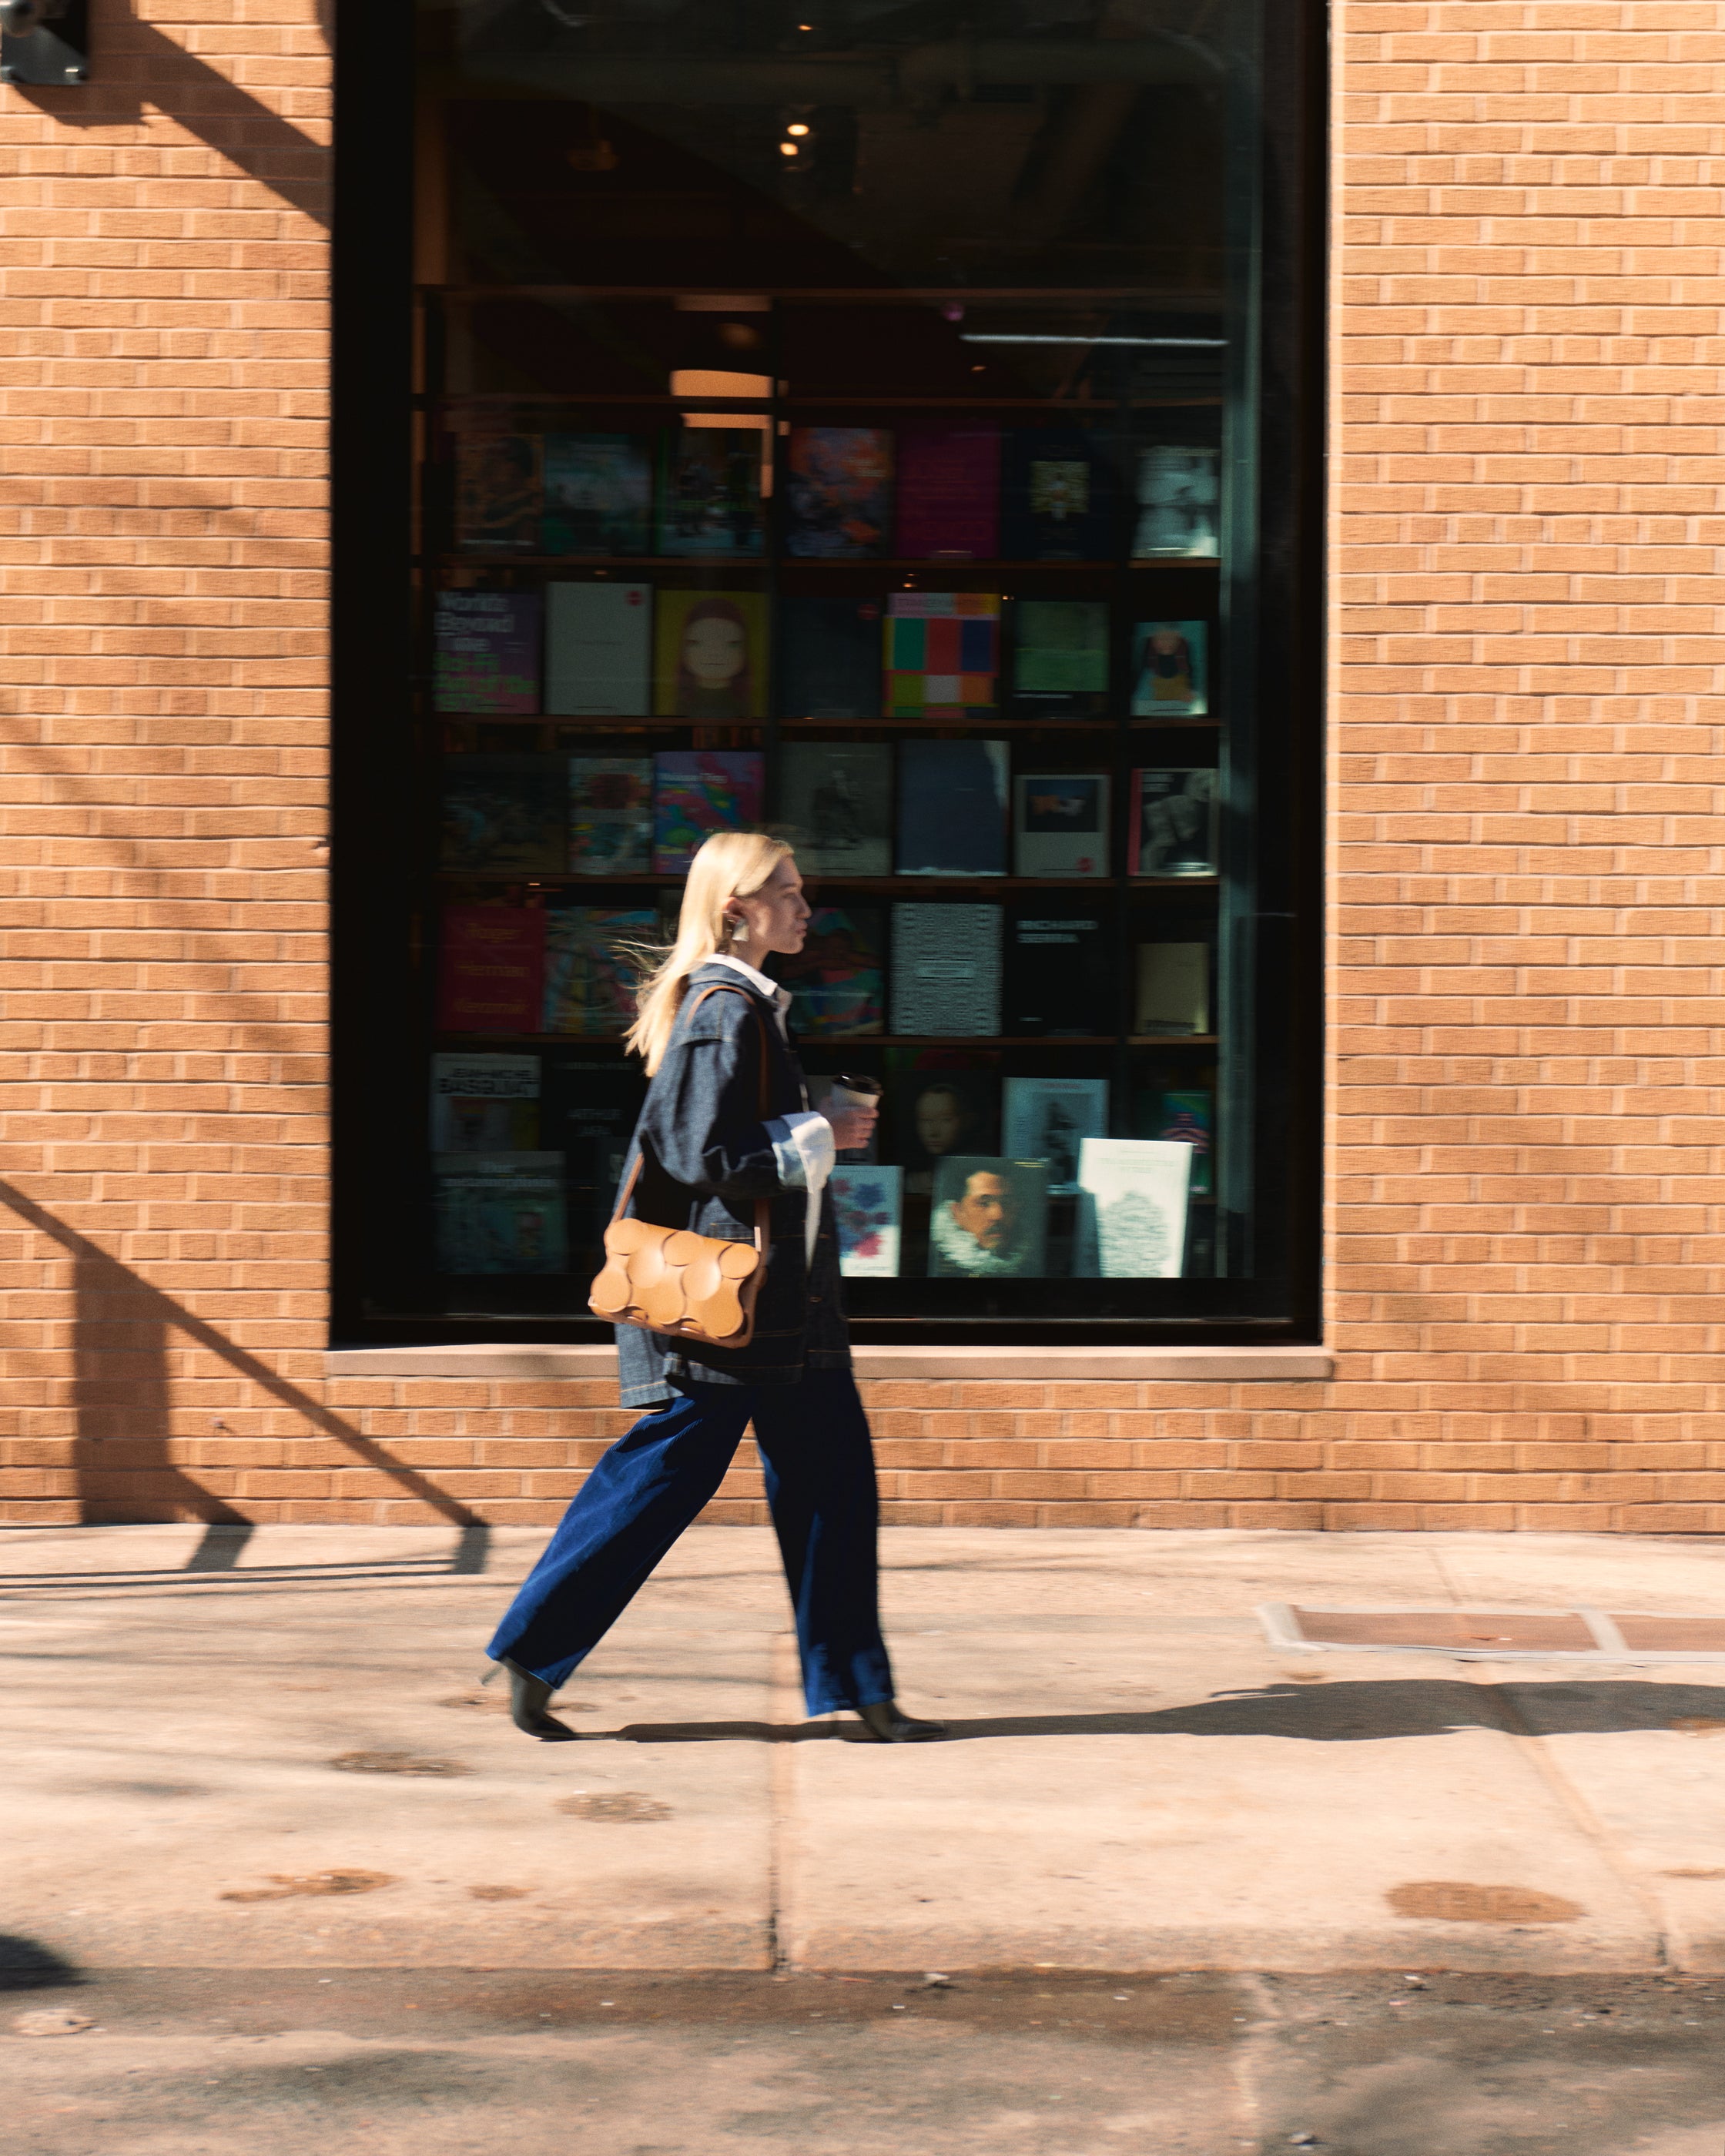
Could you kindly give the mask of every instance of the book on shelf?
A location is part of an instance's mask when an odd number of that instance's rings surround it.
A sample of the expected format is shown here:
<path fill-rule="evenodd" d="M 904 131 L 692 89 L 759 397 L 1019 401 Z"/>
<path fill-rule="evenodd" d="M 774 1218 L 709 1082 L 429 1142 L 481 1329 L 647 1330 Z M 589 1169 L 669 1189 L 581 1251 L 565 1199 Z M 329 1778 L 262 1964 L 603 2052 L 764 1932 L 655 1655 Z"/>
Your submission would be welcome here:
<path fill-rule="evenodd" d="M 1173 718 L 1207 715 L 1209 710 L 1208 679 L 1208 624 L 1201 621 L 1139 622 L 1133 629 L 1132 676 L 1130 711 L 1132 716 Z"/>
<path fill-rule="evenodd" d="M 760 823 L 764 784 L 764 758 L 759 752 L 665 751 L 655 756 L 655 813 L 654 870 L 660 874 L 682 874 L 705 839 L 714 831 L 749 829 Z"/>
<path fill-rule="evenodd" d="M 655 712 L 706 724 L 732 724 L 764 715 L 768 654 L 767 602 L 762 593 L 745 591 L 706 592 L 660 589 L 655 607 Z"/>
<path fill-rule="evenodd" d="M 1070 903 L 1057 907 L 1046 901 L 1032 911 L 1014 911 L 1007 927 L 1003 1029 L 1008 1034 L 1050 1038 L 1116 1034 L 1117 1027 L 1112 931 L 1098 910 Z"/>
<path fill-rule="evenodd" d="M 545 948 L 545 914 L 540 907 L 457 905 L 442 908 L 439 924 L 437 1028 L 443 1032 L 531 1034 L 540 1031 Z"/>
<path fill-rule="evenodd" d="M 1106 773 L 1019 773 L 1014 780 L 1014 871 L 1021 876 L 1060 878 L 1086 877 L 1106 878 L 1110 873 L 1111 781 Z"/>
<path fill-rule="evenodd" d="M 538 1055 L 474 1051 L 435 1053 L 431 1059 L 429 1144 L 434 1153 L 531 1152 L 540 1145 L 541 1065 Z"/>
<path fill-rule="evenodd" d="M 653 548 L 654 446 L 651 436 L 625 433 L 552 433 L 544 437 L 542 552 L 548 555 L 644 557 Z"/>
<path fill-rule="evenodd" d="M 1133 559 L 1216 560 L 1219 556 L 1219 451 L 1213 447 L 1161 444 L 1143 447 L 1138 453 L 1137 476 L 1137 513 L 1132 547 Z"/>
<path fill-rule="evenodd" d="M 1191 1088 L 1169 1091 L 1146 1090 L 1135 1099 L 1135 1135 L 1142 1138 L 1188 1144 L 1193 1148 L 1189 1189 L 1194 1195 L 1210 1195 L 1213 1188 L 1214 1096 L 1209 1088 Z"/>
<path fill-rule="evenodd" d="M 1132 875 L 1168 877 L 1213 875 L 1219 873 L 1219 804 L 1217 770 L 1208 768 L 1134 769 L 1128 834 L 1128 873 Z"/>
<path fill-rule="evenodd" d="M 434 708 L 441 714 L 536 715 L 540 708 L 541 594 L 456 590 L 437 593 L 434 620 Z"/>
<path fill-rule="evenodd" d="M 1048 1178 L 1045 1163 L 996 1156 L 950 1155 L 935 1164 L 929 1228 L 928 1270 L 931 1277 L 991 1279 L 1040 1277 L 1045 1273 Z"/>
<path fill-rule="evenodd" d="M 555 758 L 534 754 L 459 754 L 444 757 L 441 768 L 440 865 L 444 870 L 536 875 L 559 872 L 564 856 L 564 803 Z"/>
<path fill-rule="evenodd" d="M 554 716 L 644 716 L 649 711 L 653 591 L 648 583 L 561 581 L 547 585 L 545 711 Z"/>
<path fill-rule="evenodd" d="M 999 555 L 1000 433 L 997 427 L 975 426 L 911 428 L 900 432 L 897 443 L 896 553 L 904 560 L 993 560 Z"/>
<path fill-rule="evenodd" d="M 891 1156 L 905 1168 L 907 1190 L 926 1195 L 936 1163 L 952 1154 L 988 1154 L 999 1150 L 1002 1088 L 999 1050 L 941 1048 L 893 1047 L 886 1050 L 886 1091 L 883 1111 Z"/>
<path fill-rule="evenodd" d="M 889 595 L 885 643 L 885 702 L 889 717 L 928 719 L 993 716 L 998 701 L 1001 600 L 998 593 L 900 592 Z"/>
<path fill-rule="evenodd" d="M 795 1034 L 812 1040 L 860 1038 L 881 1034 L 884 1025 L 884 916 L 879 906 L 816 906 L 810 917 L 802 951 L 793 955 L 776 957 L 772 970 L 793 996 L 788 1021 Z"/>
<path fill-rule="evenodd" d="M 737 427 L 685 428 L 665 432 L 659 506 L 659 552 L 665 556 L 725 555 L 738 557 L 760 556 L 764 546 L 761 484 L 764 438 L 753 424 Z"/>
<path fill-rule="evenodd" d="M 439 1272 L 455 1275 L 560 1274 L 567 1270 L 562 1157 L 558 1152 L 536 1150 L 490 1153 L 449 1152 L 432 1155 L 435 1258 Z"/>
<path fill-rule="evenodd" d="M 834 1087 L 839 1081 L 834 1075 L 812 1073 L 807 1075 L 806 1084 L 810 1107 L 816 1112 L 829 1117 L 829 1104 Z M 879 1118 L 865 1145 L 860 1147 L 839 1149 L 834 1156 L 839 1162 L 850 1164 L 872 1163 L 879 1162 L 881 1137 Z"/>
<path fill-rule="evenodd" d="M 1001 552 L 1004 558 L 1036 561 L 1111 559 L 1116 555 L 1114 476 L 1105 443 L 1084 429 L 1010 429 L 1005 436 L 1002 480 Z"/>
<path fill-rule="evenodd" d="M 1209 1034 L 1211 1031 L 1210 946 L 1205 942 L 1142 943 L 1137 948 L 1134 1034 L 1178 1037 Z"/>
<path fill-rule="evenodd" d="M 537 1029 L 547 1034 L 619 1039 L 635 1019 L 635 984 L 641 963 L 630 954 L 633 947 L 654 946 L 658 937 L 659 916 L 651 907 L 609 908 L 559 901 L 546 907 L 544 988 L 542 1023 Z"/>
<path fill-rule="evenodd" d="M 634 1062 L 552 1050 L 546 1055 L 541 1118 L 543 1146 L 560 1152 L 564 1163 L 572 1255 L 576 1269 L 597 1256 L 645 1094 L 645 1079 Z"/>
<path fill-rule="evenodd" d="M 896 1166 L 849 1164 L 835 1167 L 829 1180 L 839 1246 L 840 1274 L 848 1277 L 896 1278 L 900 1270 L 902 1211 L 902 1170 Z"/>
<path fill-rule="evenodd" d="M 998 875 L 1006 873 L 1009 747 L 1005 742 L 971 738 L 929 740 L 912 737 L 901 742 L 898 757 L 897 871 L 901 875 Z"/>
<path fill-rule="evenodd" d="M 889 746 L 876 744 L 792 742 L 779 755 L 780 814 L 777 829 L 795 846 L 798 864 L 803 875 L 886 875 L 892 867 L 892 752 Z"/>
<path fill-rule="evenodd" d="M 1002 1149 L 1014 1158 L 1039 1160 L 1046 1167 L 1048 1190 L 1063 1195 L 1076 1190 L 1081 1143 L 1086 1137 L 1107 1136 L 1110 1086 L 1106 1079 L 1049 1076 L 1009 1076 L 1004 1081 Z"/>
<path fill-rule="evenodd" d="M 1076 1270 L 1086 1276 L 1111 1278 L 1171 1278 L 1182 1276 L 1185 1250 L 1188 1200 L 1193 1151 L 1190 1144 L 1086 1137 L 1081 1145 L 1079 1174 L 1081 1200 Z"/>
<path fill-rule="evenodd" d="M 654 825 L 652 758 L 573 756 L 567 758 L 567 870 L 572 873 L 591 875 L 646 873 L 650 868 Z"/>
<path fill-rule="evenodd" d="M 893 905 L 891 928 L 891 1029 L 895 1034 L 978 1037 L 999 1034 L 1002 910 L 999 906 L 905 902 Z"/>
<path fill-rule="evenodd" d="M 785 548 L 791 557 L 832 559 L 869 559 L 886 555 L 891 525 L 894 439 L 889 430 L 868 427 L 793 426 L 788 437 L 785 490 Z"/>
<path fill-rule="evenodd" d="M 542 503 L 541 444 L 538 436 L 518 434 L 481 433 L 458 434 L 454 441 L 454 543 L 458 550 L 535 553 L 540 551 Z"/>
<path fill-rule="evenodd" d="M 1023 716 L 1054 718 L 1099 716 L 1107 711 L 1109 674 L 1109 609 L 1106 603 L 1088 600 L 1019 599 L 1014 607 L 1013 706 Z"/>
<path fill-rule="evenodd" d="M 779 602 L 782 705 L 787 716 L 829 720 L 877 719 L 882 712 L 882 622 L 886 609 L 880 598 L 793 596 Z"/>

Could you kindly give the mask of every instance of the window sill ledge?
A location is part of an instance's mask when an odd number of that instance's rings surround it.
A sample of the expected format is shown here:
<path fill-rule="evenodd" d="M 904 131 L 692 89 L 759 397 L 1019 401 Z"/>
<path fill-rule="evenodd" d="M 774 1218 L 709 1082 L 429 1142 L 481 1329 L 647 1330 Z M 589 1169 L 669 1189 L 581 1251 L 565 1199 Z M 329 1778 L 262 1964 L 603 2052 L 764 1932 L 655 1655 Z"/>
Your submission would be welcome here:
<path fill-rule="evenodd" d="M 856 1377 L 865 1382 L 896 1381 L 1209 1383 L 1318 1381 L 1333 1375 L 1334 1356 L 1322 1346 L 1153 1347 L 1060 1346 L 1009 1348 L 988 1346 L 859 1346 L 852 1354 Z M 615 1350 L 611 1346 L 506 1343 L 332 1349 L 324 1358 L 326 1376 L 501 1378 L 520 1381 L 614 1378 Z"/>

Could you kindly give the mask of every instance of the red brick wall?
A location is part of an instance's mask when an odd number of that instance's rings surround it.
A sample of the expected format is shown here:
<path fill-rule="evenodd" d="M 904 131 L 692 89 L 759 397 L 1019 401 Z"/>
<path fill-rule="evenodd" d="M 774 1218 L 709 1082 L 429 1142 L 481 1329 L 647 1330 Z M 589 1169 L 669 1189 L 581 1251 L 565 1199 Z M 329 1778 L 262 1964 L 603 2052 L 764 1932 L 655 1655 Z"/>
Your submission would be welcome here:
<path fill-rule="evenodd" d="M 891 1517 L 910 1521 L 1122 1525 L 1725 1528 L 1725 1429 L 1712 1353 L 1721 1257 L 1712 1130 L 1722 878 L 1712 758 L 1722 719 L 1717 644 L 1725 4 L 1339 0 L 1337 18 L 1329 1337 L 1339 1371 L 1329 1385 L 885 1385 L 871 1388 Z M 328 56 L 309 9 L 226 3 L 190 18 L 98 19 L 98 82 L 86 93 L 0 94 L 6 362 L 4 1024 L 4 1517 L 549 1518 L 619 1417 L 595 1385 L 321 1378 L 325 1292 L 321 817 L 325 99 Z M 740 1471 L 716 1515 L 754 1516 L 758 1487 Z"/>

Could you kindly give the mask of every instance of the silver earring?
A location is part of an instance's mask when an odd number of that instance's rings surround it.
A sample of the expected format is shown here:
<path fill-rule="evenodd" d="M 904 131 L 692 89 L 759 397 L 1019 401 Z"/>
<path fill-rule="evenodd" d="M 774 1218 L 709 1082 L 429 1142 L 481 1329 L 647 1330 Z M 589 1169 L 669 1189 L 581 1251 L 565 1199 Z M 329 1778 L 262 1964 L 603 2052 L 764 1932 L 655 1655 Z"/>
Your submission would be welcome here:
<path fill-rule="evenodd" d="M 732 922 L 731 939 L 732 947 L 740 947 L 747 944 L 748 938 L 748 932 L 745 922 L 739 921 Z"/>

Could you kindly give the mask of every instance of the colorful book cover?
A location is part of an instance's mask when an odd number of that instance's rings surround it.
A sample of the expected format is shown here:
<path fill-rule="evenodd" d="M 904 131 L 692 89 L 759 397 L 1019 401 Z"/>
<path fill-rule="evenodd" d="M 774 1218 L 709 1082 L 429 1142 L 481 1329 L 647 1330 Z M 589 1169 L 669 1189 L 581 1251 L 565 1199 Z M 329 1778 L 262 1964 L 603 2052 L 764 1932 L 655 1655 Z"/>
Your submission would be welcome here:
<path fill-rule="evenodd" d="M 1218 772 L 1212 768 L 1143 769 L 1133 771 L 1127 867 L 1129 875 L 1164 877 L 1212 875 L 1220 873 Z"/>
<path fill-rule="evenodd" d="M 547 587 L 545 711 L 557 716 L 645 716 L 649 712 L 653 590 L 647 583 L 554 582 Z"/>
<path fill-rule="evenodd" d="M 531 553 L 540 552 L 542 495 L 540 437 L 523 434 L 481 434 L 458 435 L 455 441 L 454 544 L 459 550 Z"/>
<path fill-rule="evenodd" d="M 635 1017 L 634 986 L 639 967 L 629 947 L 654 945 L 658 935 L 658 915 L 650 908 L 614 909 L 560 903 L 546 908 L 544 991 L 541 1031 L 549 1034 L 598 1038 L 620 1038 Z"/>
<path fill-rule="evenodd" d="M 564 809 L 555 761 L 547 756 L 465 754 L 446 757 L 441 771 L 442 819 L 440 864 L 444 870 L 538 875 L 559 872 L 564 855 Z"/>
<path fill-rule="evenodd" d="M 592 875 L 642 873 L 650 869 L 653 824 L 653 769 L 651 757 L 610 757 L 574 756 L 568 759 L 567 868 L 570 873 Z"/>
<path fill-rule="evenodd" d="M 752 424 L 737 428 L 686 428 L 665 434 L 659 510 L 659 552 L 667 556 L 721 555 L 760 556 L 764 546 L 761 480 L 763 437 Z"/>
<path fill-rule="evenodd" d="M 618 433 L 550 434 L 544 438 L 542 548 L 548 555 L 642 557 L 651 553 L 655 447 L 649 436 Z"/>
<path fill-rule="evenodd" d="M 993 593 L 899 592 L 890 595 L 885 631 L 885 696 L 888 716 L 929 719 L 992 716 L 997 706 L 1001 600 Z"/>
<path fill-rule="evenodd" d="M 1139 451 L 1137 487 L 1137 516 L 1131 552 L 1135 559 L 1215 560 L 1219 557 L 1219 451 L 1214 448 L 1163 444 L 1147 447 Z"/>
<path fill-rule="evenodd" d="M 834 598 L 791 596 L 780 602 L 781 706 L 786 716 L 830 720 L 870 719 L 881 716 L 883 601 L 878 598 Z"/>
<path fill-rule="evenodd" d="M 1137 1134 L 1142 1137 L 1189 1145 L 1193 1150 L 1189 1188 L 1193 1195 L 1209 1195 L 1212 1193 L 1214 1100 L 1209 1088 L 1198 1088 L 1153 1093 L 1143 1096 Z"/>
<path fill-rule="evenodd" d="M 902 1205 L 902 1170 L 896 1166 L 844 1165 L 834 1168 L 828 1186 L 831 1194 L 839 1245 L 840 1274 L 848 1277 L 897 1277 L 900 1266 Z"/>
<path fill-rule="evenodd" d="M 1007 873 L 1007 806 L 1009 750 L 1006 742 L 972 738 L 910 739 L 901 743 L 898 757 L 897 872 L 901 875 L 1000 875 Z"/>
<path fill-rule="evenodd" d="M 1110 1084 L 1105 1078 L 1008 1077 L 1004 1082 L 1002 1147 L 1013 1158 L 1040 1160 L 1048 1170 L 1048 1188 L 1051 1194 L 1069 1194 L 1076 1190 L 1081 1145 L 1084 1137 L 1107 1136 Z"/>
<path fill-rule="evenodd" d="M 961 1154 L 941 1160 L 935 1165 L 929 1230 L 928 1270 L 931 1277 L 988 1279 L 1042 1276 L 1045 1270 L 1048 1171 L 1041 1161 Z"/>
<path fill-rule="evenodd" d="M 712 831 L 750 829 L 761 820 L 764 788 L 764 759 L 758 752 L 676 751 L 662 752 L 655 757 L 655 873 L 683 873 L 701 844 Z"/>
<path fill-rule="evenodd" d="M 901 559 L 993 560 L 999 554 L 1000 432 L 994 426 L 907 429 L 899 436 L 896 552 Z"/>
<path fill-rule="evenodd" d="M 1186 1240 L 1186 1219 L 1193 1150 L 1189 1144 L 1086 1137 L 1080 1149 L 1079 1185 L 1081 1195 L 1076 1271 L 1086 1276 L 1118 1278 L 1174 1278 L 1182 1275 Z"/>
<path fill-rule="evenodd" d="M 1001 550 L 1004 558 L 1027 560 L 1103 560 L 1116 554 L 1114 476 L 1103 445 L 1085 429 L 1014 429 L 1007 434 L 1003 461 Z"/>
<path fill-rule="evenodd" d="M 788 1020 L 794 1033 L 812 1040 L 863 1038 L 880 1034 L 884 1028 L 885 944 L 883 915 L 879 908 L 819 906 L 812 912 L 802 952 L 775 959 L 773 970 L 793 996 Z"/>
<path fill-rule="evenodd" d="M 814 558 L 862 559 L 879 557 L 886 552 L 891 505 L 893 439 L 890 431 L 875 428 L 795 426 L 789 432 L 785 489 L 785 545 L 790 556 Z"/>
<path fill-rule="evenodd" d="M 430 1146 L 434 1152 L 502 1152 L 535 1149 L 539 1144 L 541 1065 L 537 1055 L 511 1055 L 480 1051 L 438 1053 L 431 1058 Z"/>
<path fill-rule="evenodd" d="M 968 1037 L 999 1035 L 1000 1029 L 1002 910 L 999 906 L 903 902 L 893 905 L 891 993 L 891 1032 L 896 1034 Z"/>
<path fill-rule="evenodd" d="M 764 593 L 745 591 L 705 592 L 662 590 L 657 595 L 655 710 L 659 716 L 683 717 L 696 723 L 727 724 L 764 716 L 768 670 L 768 613 Z"/>
<path fill-rule="evenodd" d="M 1084 600 L 1027 599 L 1016 602 L 1013 613 L 1014 704 L 1026 716 L 1042 717 L 1096 716 L 1106 712 L 1109 676 L 1109 610 L 1106 603 Z"/>
<path fill-rule="evenodd" d="M 1201 621 L 1143 622 L 1134 625 L 1130 710 L 1132 716 L 1177 718 L 1208 714 L 1208 625 Z"/>
<path fill-rule="evenodd" d="M 1032 911 L 1015 912 L 1009 922 L 1005 949 L 1004 1030 L 1010 1035 L 1046 1038 L 1115 1037 L 1118 1030 L 1117 985 L 1114 974 L 1114 942 L 1109 925 L 1098 910 L 1083 911 L 1076 901 L 1057 906 L 1051 899 Z"/>
<path fill-rule="evenodd" d="M 562 1156 L 557 1152 L 534 1151 L 486 1154 L 457 1153 L 433 1155 L 436 1264 L 441 1272 L 457 1275 L 559 1274 L 567 1270 Z"/>
<path fill-rule="evenodd" d="M 439 593 L 434 612 L 434 708 L 441 714 L 535 715 L 539 711 L 542 603 L 539 593 L 463 591 Z"/>
<path fill-rule="evenodd" d="M 545 947 L 545 913 L 537 907 L 472 906 L 445 907 L 441 913 L 437 1026 L 440 1032 L 532 1034 L 540 1030 Z"/>
<path fill-rule="evenodd" d="M 1106 773 L 1019 773 L 1014 781 L 1014 860 L 1016 874 L 1028 877 L 1106 877 L 1110 872 L 1110 778 Z"/>
<path fill-rule="evenodd" d="M 804 875 L 886 875 L 892 868 L 892 749 L 881 744 L 793 742 L 779 752 L 779 830 L 794 844 L 798 867 Z"/>

